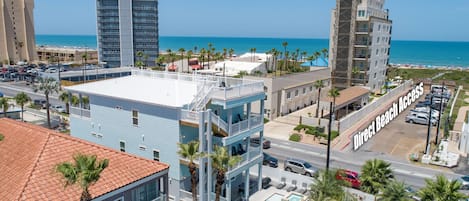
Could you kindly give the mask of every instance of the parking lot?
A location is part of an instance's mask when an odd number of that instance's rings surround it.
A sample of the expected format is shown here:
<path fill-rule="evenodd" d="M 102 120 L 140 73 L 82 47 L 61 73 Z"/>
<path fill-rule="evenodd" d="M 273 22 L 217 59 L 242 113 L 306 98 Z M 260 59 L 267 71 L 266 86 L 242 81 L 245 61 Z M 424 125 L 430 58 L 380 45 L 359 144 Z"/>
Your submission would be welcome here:
<path fill-rule="evenodd" d="M 378 133 L 358 151 L 366 152 L 370 151 L 389 154 L 402 159 L 407 159 L 410 153 L 418 153 L 419 151 L 423 151 L 425 146 L 428 126 L 425 125 L 406 123 L 405 118 L 415 106 L 418 101 L 416 101 L 403 112 L 399 114 L 399 116 L 391 122 Z M 435 139 L 436 131 L 436 127 L 432 127 L 430 140 L 432 141 Z M 425 94 L 419 98 L 419 102 L 425 100 Z"/>

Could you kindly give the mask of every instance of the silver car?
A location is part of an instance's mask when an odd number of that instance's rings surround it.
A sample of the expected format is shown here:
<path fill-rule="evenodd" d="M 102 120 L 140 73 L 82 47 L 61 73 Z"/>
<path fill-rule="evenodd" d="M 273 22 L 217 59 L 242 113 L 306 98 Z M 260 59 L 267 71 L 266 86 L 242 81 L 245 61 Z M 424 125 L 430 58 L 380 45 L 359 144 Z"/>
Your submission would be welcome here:
<path fill-rule="evenodd" d="M 419 124 L 428 125 L 428 116 L 429 115 L 420 113 L 412 112 L 405 117 L 405 121 L 409 123 L 414 123 Z M 437 121 L 435 118 L 431 118 L 431 122 L 432 126 L 436 126 L 437 125 Z"/>
<path fill-rule="evenodd" d="M 318 169 L 313 166 L 307 162 L 297 159 L 290 158 L 286 160 L 285 159 L 284 166 L 285 171 L 288 171 L 301 174 L 312 177 L 317 171 Z"/>
<path fill-rule="evenodd" d="M 64 107 L 60 105 L 53 105 L 49 107 L 51 108 L 50 109 L 57 112 L 61 113 L 65 113 L 66 111 Z"/>
<path fill-rule="evenodd" d="M 461 189 L 464 190 L 469 190 L 469 175 L 467 175 L 465 176 L 460 177 L 456 180 L 459 181 L 461 184 Z"/>

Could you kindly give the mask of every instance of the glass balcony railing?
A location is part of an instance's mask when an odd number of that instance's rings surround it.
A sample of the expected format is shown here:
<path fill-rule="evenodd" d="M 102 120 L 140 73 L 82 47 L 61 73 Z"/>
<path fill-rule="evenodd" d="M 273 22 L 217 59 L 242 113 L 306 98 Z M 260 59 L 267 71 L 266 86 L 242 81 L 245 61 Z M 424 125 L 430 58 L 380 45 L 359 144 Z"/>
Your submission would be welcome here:
<path fill-rule="evenodd" d="M 260 157 L 262 157 L 262 154 L 260 148 L 250 148 L 249 151 L 241 155 L 241 161 L 236 164 L 236 165 L 229 169 L 229 171 L 232 171 L 238 168 L 242 167 L 251 161 Z"/>

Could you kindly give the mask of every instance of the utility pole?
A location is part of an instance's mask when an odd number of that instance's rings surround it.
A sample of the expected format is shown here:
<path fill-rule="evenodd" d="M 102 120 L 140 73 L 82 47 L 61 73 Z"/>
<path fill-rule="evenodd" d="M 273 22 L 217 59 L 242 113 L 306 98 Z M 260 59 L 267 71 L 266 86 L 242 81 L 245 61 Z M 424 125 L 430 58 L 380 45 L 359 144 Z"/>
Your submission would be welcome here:
<path fill-rule="evenodd" d="M 331 133 L 333 117 L 333 104 L 334 103 L 330 102 L 329 123 L 328 128 L 328 137 L 327 150 L 326 167 L 326 172 L 330 171 L 329 170 L 330 158 L 330 153 L 331 137 Z"/>
<path fill-rule="evenodd" d="M 433 95 L 432 93 L 430 100 L 429 112 L 428 119 L 428 123 L 427 136 L 426 141 L 425 154 L 429 154 L 430 148 L 430 141 L 429 143 L 430 138 L 432 123 L 432 107 L 431 107 L 433 103 Z"/>
<path fill-rule="evenodd" d="M 443 111 L 443 106 L 445 99 L 443 95 L 444 92 L 445 82 L 443 81 L 441 89 L 440 98 L 440 106 L 438 118 L 437 129 L 435 141 L 435 145 L 439 144 L 438 143 L 438 137 L 440 132 L 440 128 L 441 114 Z"/>

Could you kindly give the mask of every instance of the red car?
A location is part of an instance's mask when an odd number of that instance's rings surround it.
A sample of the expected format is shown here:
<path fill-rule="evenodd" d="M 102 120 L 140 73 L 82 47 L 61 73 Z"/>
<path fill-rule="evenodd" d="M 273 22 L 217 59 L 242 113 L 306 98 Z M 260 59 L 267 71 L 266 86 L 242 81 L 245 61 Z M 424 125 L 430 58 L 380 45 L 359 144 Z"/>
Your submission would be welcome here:
<path fill-rule="evenodd" d="M 361 183 L 358 177 L 358 173 L 353 171 L 341 169 L 339 170 L 338 170 L 336 175 L 336 179 L 341 180 L 343 180 L 349 183 L 350 183 L 351 187 L 354 188 L 359 189 L 361 185 Z"/>

